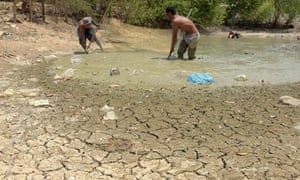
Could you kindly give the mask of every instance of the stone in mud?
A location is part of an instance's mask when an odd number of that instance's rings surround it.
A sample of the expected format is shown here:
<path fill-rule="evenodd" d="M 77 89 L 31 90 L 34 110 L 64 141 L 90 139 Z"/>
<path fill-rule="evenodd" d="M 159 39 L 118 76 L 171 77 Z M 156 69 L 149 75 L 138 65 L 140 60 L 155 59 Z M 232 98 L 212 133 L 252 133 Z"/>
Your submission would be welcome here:
<path fill-rule="evenodd" d="M 61 74 L 60 76 L 65 80 L 71 79 L 73 77 L 75 70 L 76 69 L 70 68 L 68 69 Z"/>
<path fill-rule="evenodd" d="M 119 69 L 114 67 L 114 69 L 113 67 L 110 71 L 110 76 L 116 75 L 120 75 L 120 73 Z"/>
<path fill-rule="evenodd" d="M 105 116 L 102 118 L 105 120 L 117 120 L 118 118 L 115 113 L 114 111 L 110 111 L 108 112 L 107 112 Z"/>
<path fill-rule="evenodd" d="M 290 96 L 281 96 L 279 99 L 278 103 L 289 105 L 296 106 L 300 107 L 300 100 Z"/>
<path fill-rule="evenodd" d="M 243 74 L 240 74 L 238 75 L 234 78 L 236 81 L 247 81 L 248 80 L 247 76 Z"/>
<path fill-rule="evenodd" d="M 294 127 L 296 130 L 300 130 L 300 123 Z"/>
<path fill-rule="evenodd" d="M 57 56 L 55 55 L 47 55 L 49 56 L 44 56 L 44 59 L 47 60 L 53 60 L 57 59 Z"/>
<path fill-rule="evenodd" d="M 1 31 L 0 32 L 0 37 L 4 36 L 5 34 L 5 32 Z"/>
<path fill-rule="evenodd" d="M 106 112 L 113 111 L 114 109 L 114 107 L 110 106 L 109 107 L 106 103 L 100 110 Z"/>

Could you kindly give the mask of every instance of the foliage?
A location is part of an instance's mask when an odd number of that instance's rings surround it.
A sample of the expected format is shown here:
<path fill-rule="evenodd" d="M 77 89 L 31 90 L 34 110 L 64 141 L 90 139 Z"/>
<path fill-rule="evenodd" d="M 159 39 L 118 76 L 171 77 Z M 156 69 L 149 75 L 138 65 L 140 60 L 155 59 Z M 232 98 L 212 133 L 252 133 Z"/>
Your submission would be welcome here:
<path fill-rule="evenodd" d="M 279 22 L 289 24 L 300 14 L 300 0 L 62 0 L 45 0 L 47 7 L 55 7 L 55 13 L 66 17 L 74 14 L 77 16 L 88 15 L 100 19 L 104 16 L 106 16 L 118 18 L 127 23 L 143 26 L 160 27 L 165 27 L 170 26 L 170 22 L 166 19 L 165 10 L 166 7 L 171 6 L 175 7 L 179 15 L 187 16 L 190 10 L 192 9 L 192 14 L 188 17 L 195 22 L 199 26 L 232 25 L 243 24 L 278 24 Z M 33 2 L 40 2 L 43 0 L 31 0 Z M 15 0 L 29 2 L 30 0 Z M 49 13 L 51 11 L 45 11 Z"/>
<path fill-rule="evenodd" d="M 192 18 L 194 20 L 198 23 L 206 26 L 209 25 L 219 25 L 223 24 L 224 20 L 226 16 L 226 11 L 227 5 L 225 1 L 223 0 L 192 0 L 192 6 L 195 10 L 195 12 Z"/>
<path fill-rule="evenodd" d="M 267 0 L 263 1 L 261 5 L 257 8 L 256 17 L 255 15 L 255 20 L 256 22 L 267 23 L 271 21 L 271 18 L 273 14 L 274 7 L 273 0 Z"/>
<path fill-rule="evenodd" d="M 298 15 L 300 15 L 300 0 L 281 0 L 280 3 L 280 14 L 285 15 L 287 16 L 285 24 L 288 24 L 292 22 L 297 16 Z"/>
<path fill-rule="evenodd" d="M 256 14 L 263 0 L 227 0 L 229 5 L 227 11 L 227 22 L 229 22 L 229 24 L 234 24 L 239 22 L 244 21 L 248 22 L 255 21 L 257 16 Z"/>
<path fill-rule="evenodd" d="M 175 7 L 178 13 L 187 13 L 188 11 L 189 5 L 189 1 L 181 0 L 183 1 L 173 0 L 167 0 L 163 1 L 159 0 L 146 1 L 136 0 L 128 0 L 129 4 L 128 15 L 126 21 L 126 22 L 137 25 L 151 25 L 155 24 L 159 26 L 163 26 L 166 22 L 166 18 L 165 11 L 166 7 L 171 6 Z"/>

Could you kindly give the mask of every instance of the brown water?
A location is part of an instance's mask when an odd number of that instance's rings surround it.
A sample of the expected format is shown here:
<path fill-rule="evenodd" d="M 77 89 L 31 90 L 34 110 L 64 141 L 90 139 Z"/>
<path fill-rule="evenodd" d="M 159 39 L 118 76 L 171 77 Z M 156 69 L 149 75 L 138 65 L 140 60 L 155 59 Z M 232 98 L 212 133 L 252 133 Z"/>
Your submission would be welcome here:
<path fill-rule="evenodd" d="M 149 46 L 146 44 L 131 46 L 128 51 L 109 51 L 103 52 L 95 51 L 88 55 L 80 54 L 64 57 L 56 61 L 52 69 L 57 73 L 61 73 L 69 68 L 76 69 L 74 76 L 76 78 L 90 80 L 96 82 L 102 82 L 115 83 L 128 86 L 154 86 L 158 85 L 171 86 L 175 86 L 192 85 L 186 81 L 187 76 L 194 72 L 209 74 L 217 81 L 210 86 L 255 85 L 261 80 L 273 84 L 287 82 L 300 81 L 300 41 L 275 38 L 250 38 L 246 37 L 237 40 L 229 39 L 225 37 L 202 36 L 196 53 L 197 59 L 193 61 L 185 61 L 173 59 L 167 60 L 168 49 L 170 44 L 169 35 L 164 35 L 160 42 L 149 41 Z M 110 70 L 115 67 L 119 69 L 121 75 L 110 76 Z M 236 81 L 235 77 L 241 74 L 247 75 L 247 81 Z M 80 59 L 78 63 L 70 63 L 75 59 Z"/>

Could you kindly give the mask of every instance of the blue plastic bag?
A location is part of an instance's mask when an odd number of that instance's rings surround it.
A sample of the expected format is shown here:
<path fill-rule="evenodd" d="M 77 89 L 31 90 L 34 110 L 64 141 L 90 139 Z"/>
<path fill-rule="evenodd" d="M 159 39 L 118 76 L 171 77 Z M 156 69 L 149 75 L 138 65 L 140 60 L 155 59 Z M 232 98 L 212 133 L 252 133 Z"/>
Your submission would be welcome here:
<path fill-rule="evenodd" d="M 190 74 L 187 78 L 187 81 L 192 83 L 203 84 L 215 82 L 215 81 L 209 74 L 205 73 L 194 73 Z"/>

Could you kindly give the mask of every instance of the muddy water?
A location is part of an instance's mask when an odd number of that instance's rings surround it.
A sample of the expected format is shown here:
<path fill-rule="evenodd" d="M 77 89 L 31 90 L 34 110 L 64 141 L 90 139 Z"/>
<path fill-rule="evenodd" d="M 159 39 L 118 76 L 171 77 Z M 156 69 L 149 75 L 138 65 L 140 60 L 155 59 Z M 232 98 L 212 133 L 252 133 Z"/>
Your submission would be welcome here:
<path fill-rule="evenodd" d="M 189 74 L 195 72 L 209 74 L 217 81 L 209 86 L 256 85 L 261 80 L 267 83 L 274 84 L 278 83 L 300 81 L 300 50 L 299 41 L 279 38 L 266 38 L 244 37 L 240 39 L 228 39 L 225 37 L 202 36 L 197 51 L 197 59 L 193 61 L 185 61 L 173 59 L 169 60 L 166 59 L 170 42 L 168 33 L 161 37 L 161 41 L 151 42 L 138 45 L 129 45 L 124 42 L 124 46 L 130 47 L 128 51 L 110 50 L 103 52 L 95 51 L 88 55 L 80 54 L 64 57 L 56 61 L 52 69 L 57 73 L 61 73 L 68 68 L 76 68 L 74 78 L 87 79 L 96 82 L 103 82 L 128 86 L 154 86 L 158 85 L 171 86 L 194 86 L 185 80 Z M 235 77 L 241 74 L 246 75 L 248 81 L 236 81 Z M 113 68 L 118 68 L 121 75 L 110 76 L 110 70 Z M 74 63 L 74 59 L 80 60 Z"/>

